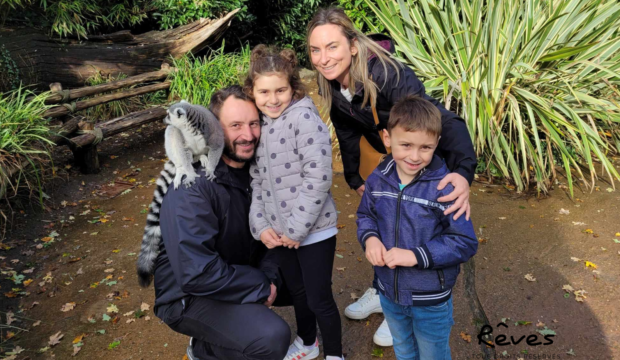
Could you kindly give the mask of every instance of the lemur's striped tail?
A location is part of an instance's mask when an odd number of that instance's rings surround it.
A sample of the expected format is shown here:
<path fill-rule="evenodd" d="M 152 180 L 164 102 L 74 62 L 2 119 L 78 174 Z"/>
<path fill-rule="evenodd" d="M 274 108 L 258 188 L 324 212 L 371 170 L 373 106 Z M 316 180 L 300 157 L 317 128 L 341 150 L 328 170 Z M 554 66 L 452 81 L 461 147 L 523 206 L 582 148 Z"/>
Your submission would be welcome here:
<path fill-rule="evenodd" d="M 159 248 L 161 241 L 160 218 L 160 210 L 164 197 L 176 174 L 176 168 L 172 162 L 168 160 L 165 164 L 160 176 L 156 181 L 156 188 L 154 192 L 154 196 L 150 206 L 147 218 L 140 251 L 137 262 L 137 272 L 140 286 L 144 287 L 148 287 L 152 281 L 155 266 L 155 262 L 159 252 Z"/>

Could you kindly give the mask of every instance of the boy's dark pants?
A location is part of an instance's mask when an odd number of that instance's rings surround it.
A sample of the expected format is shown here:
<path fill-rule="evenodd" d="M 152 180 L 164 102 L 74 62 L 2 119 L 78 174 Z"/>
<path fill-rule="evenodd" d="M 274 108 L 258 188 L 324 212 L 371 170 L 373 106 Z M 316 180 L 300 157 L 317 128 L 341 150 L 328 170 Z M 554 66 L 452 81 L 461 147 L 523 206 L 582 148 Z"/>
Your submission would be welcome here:
<path fill-rule="evenodd" d="M 278 247 L 271 250 L 277 253 L 277 261 L 283 278 L 293 303 L 297 322 L 298 334 L 303 340 L 305 345 L 313 345 L 317 335 L 317 321 L 321 331 L 325 356 L 342 356 L 341 329 L 341 321 L 339 312 L 333 297 L 331 283 L 336 244 L 336 236 L 314 244 L 292 249 Z M 276 299 L 276 306 L 278 306 L 278 299 Z"/>
<path fill-rule="evenodd" d="M 193 349 L 195 357 L 201 360 L 282 360 L 286 355 L 290 341 L 290 328 L 284 320 L 263 304 L 236 304 L 217 301 L 202 297 L 189 296 L 183 299 L 185 306 L 181 300 L 155 308 L 156 315 L 160 318 L 174 331 L 193 337 L 196 341 Z"/>

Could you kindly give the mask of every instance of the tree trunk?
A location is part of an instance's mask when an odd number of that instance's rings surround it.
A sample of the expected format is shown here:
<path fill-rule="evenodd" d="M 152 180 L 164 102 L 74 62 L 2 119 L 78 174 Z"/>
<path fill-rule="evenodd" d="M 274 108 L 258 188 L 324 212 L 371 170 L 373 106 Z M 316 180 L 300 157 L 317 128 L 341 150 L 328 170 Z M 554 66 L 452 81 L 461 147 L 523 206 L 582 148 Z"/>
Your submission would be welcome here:
<path fill-rule="evenodd" d="M 51 38 L 32 29 L 0 29 L 0 45 L 4 45 L 17 65 L 22 81 L 26 84 L 37 85 L 40 89 L 47 90 L 49 83 L 60 81 L 65 88 L 78 87 L 84 85 L 85 80 L 99 72 L 104 76 L 124 74 L 130 76 L 158 70 L 163 62 L 169 61 L 171 57 L 178 58 L 189 52 L 198 52 L 214 42 L 223 34 L 230 24 L 233 16 L 237 13 L 238 9 L 217 20 L 202 19 L 174 29 L 162 31 L 153 31 L 139 35 L 132 35 L 127 31 L 108 35 L 92 36 L 92 40 L 83 40 Z"/>

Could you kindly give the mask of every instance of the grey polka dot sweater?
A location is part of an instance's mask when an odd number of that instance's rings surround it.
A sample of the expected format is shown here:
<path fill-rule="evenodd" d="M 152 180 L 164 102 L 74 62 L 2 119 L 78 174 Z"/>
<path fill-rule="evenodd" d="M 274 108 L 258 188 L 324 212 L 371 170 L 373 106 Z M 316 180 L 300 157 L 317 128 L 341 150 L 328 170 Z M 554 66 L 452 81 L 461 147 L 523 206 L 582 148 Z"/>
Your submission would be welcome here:
<path fill-rule="evenodd" d="M 260 234 L 265 230 L 272 227 L 278 235 L 285 235 L 304 246 L 327 239 L 336 234 L 337 217 L 336 208 L 330 190 L 332 182 L 332 154 L 331 140 L 328 128 L 322 121 L 315 105 L 308 96 L 289 106 L 276 120 L 263 114 L 261 124 L 261 138 L 256 153 L 256 161 L 250 169 L 253 198 L 249 217 L 251 230 L 255 239 L 260 240 Z"/>

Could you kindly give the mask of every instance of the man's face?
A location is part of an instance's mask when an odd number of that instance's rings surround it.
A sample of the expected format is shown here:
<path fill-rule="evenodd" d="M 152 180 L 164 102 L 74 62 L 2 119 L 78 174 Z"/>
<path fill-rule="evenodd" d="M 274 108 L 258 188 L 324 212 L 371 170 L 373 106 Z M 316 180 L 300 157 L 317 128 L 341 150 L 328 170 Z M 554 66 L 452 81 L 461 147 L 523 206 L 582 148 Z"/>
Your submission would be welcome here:
<path fill-rule="evenodd" d="M 224 131 L 225 137 L 225 144 L 224 155 L 233 161 L 240 163 L 244 163 L 251 160 L 254 156 L 256 146 L 260 137 L 260 122 L 258 112 L 255 106 L 252 102 L 238 99 L 231 96 L 225 100 L 220 110 L 219 119 Z"/>

